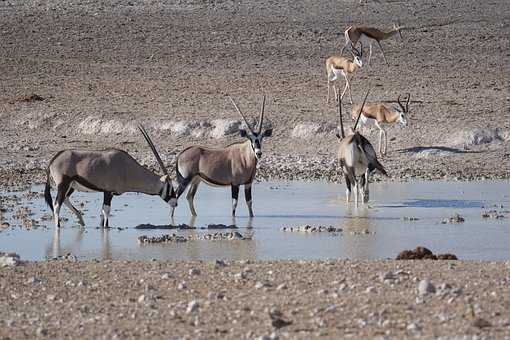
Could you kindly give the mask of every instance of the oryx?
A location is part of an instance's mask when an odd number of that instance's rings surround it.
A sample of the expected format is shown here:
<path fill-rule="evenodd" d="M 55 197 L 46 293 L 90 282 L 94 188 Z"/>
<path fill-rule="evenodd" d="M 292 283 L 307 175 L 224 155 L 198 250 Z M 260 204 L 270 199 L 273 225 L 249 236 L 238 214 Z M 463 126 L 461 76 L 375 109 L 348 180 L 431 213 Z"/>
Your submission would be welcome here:
<path fill-rule="evenodd" d="M 160 177 L 141 165 L 131 156 L 127 152 L 116 149 L 109 149 L 102 151 L 93 151 L 69 149 L 60 151 L 51 159 L 46 171 L 45 201 L 50 207 L 54 215 L 55 226 L 60 228 L 59 213 L 63 202 L 75 214 L 79 222 L 83 227 L 84 223 L 82 216 L 84 214 L 74 207 L 68 198 L 74 191 L 95 192 L 102 192 L 104 196 L 101 214 L 101 227 L 107 227 L 112 199 L 114 195 L 118 195 L 128 192 L 137 192 L 152 195 L 158 195 L 171 206 L 175 206 L 177 201 L 175 192 L 167 170 L 148 135 L 143 127 L 139 126 L 140 130 L 149 144 L 165 176 Z M 57 186 L 57 195 L 53 203 L 50 191 L 50 175 Z"/>
<path fill-rule="evenodd" d="M 388 176 L 384 168 L 377 159 L 376 153 L 370 142 L 356 130 L 359 120 L 359 116 L 352 130 L 350 130 L 347 136 L 344 134 L 341 106 L 341 96 L 337 94 L 339 108 L 340 130 L 339 134 L 337 130 L 336 136 L 340 139 L 340 143 L 338 151 L 338 157 L 341 169 L 344 175 L 346 186 L 346 201 L 350 202 L 351 186 L 354 185 L 355 203 L 358 204 L 358 193 L 362 198 L 362 203 L 366 203 L 369 199 L 369 176 L 373 171 L 377 170 L 384 175 Z M 369 91 L 368 90 L 360 110 L 363 110 Z"/>
<path fill-rule="evenodd" d="M 184 150 L 177 156 L 176 167 L 176 178 L 178 185 L 176 191 L 178 199 L 188 186 L 189 188 L 186 198 L 187 198 L 192 216 L 197 214 L 193 202 L 198 186 L 202 181 L 212 186 L 230 186 L 232 198 L 232 216 L 235 216 L 240 185 L 244 185 L 245 200 L 249 210 L 249 216 L 253 217 L 251 185 L 254 179 L 258 160 L 262 154 L 262 143 L 264 138 L 272 136 L 272 128 L 263 129 L 265 101 L 265 95 L 262 102 L 259 120 L 256 131 L 253 130 L 234 100 L 229 97 L 233 105 L 246 125 L 246 129 L 239 129 L 240 136 L 248 139 L 243 142 L 237 142 L 222 148 L 215 148 L 200 146 L 191 146 Z M 173 207 L 172 216 L 174 211 Z"/>

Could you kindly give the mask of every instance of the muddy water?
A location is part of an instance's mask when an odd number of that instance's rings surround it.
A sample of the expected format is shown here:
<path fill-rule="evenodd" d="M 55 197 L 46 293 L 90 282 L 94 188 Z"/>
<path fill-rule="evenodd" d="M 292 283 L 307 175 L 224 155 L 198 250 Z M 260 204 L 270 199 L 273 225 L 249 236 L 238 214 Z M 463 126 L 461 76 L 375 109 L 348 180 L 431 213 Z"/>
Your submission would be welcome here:
<path fill-rule="evenodd" d="M 104 259 L 258 259 L 393 258 L 403 249 L 425 246 L 438 253 L 450 252 L 463 259 L 482 260 L 510 260 L 510 203 L 510 182 L 420 182 L 371 184 L 371 204 L 356 206 L 344 203 L 344 188 L 342 184 L 291 182 L 268 182 L 254 184 L 254 209 L 256 217 L 249 220 L 242 196 L 238 206 L 238 216 L 234 221 L 230 215 L 230 189 L 200 186 L 196 199 L 196 206 L 199 216 L 190 220 L 186 199 L 181 200 L 172 224 L 184 223 L 195 226 L 196 230 L 143 230 L 135 229 L 139 224 L 166 225 L 170 223 L 169 208 L 160 198 L 136 194 L 127 194 L 114 198 L 112 205 L 111 229 L 103 230 L 98 228 L 102 195 L 77 193 L 72 196 L 74 204 L 85 203 L 79 209 L 85 212 L 86 228 L 79 227 L 74 216 L 64 207 L 61 214 L 68 219 L 60 230 L 54 230 L 51 220 L 40 220 L 48 211 L 41 194 L 28 199 L 26 193 L 3 193 L 3 197 L 17 195 L 22 201 L 11 211 L 4 212 L 4 220 L 12 225 L 0 233 L 0 251 L 16 251 L 23 259 L 40 260 L 70 253 L 81 259 L 99 258 Z M 169 233 L 195 237 L 206 233 L 227 232 L 232 230 L 206 230 L 206 225 L 211 224 L 236 224 L 237 231 L 252 240 L 209 241 L 203 240 L 164 244 L 139 244 L 137 238 L 141 235 L 154 236 Z M 283 232 L 280 228 L 304 224 L 319 226 L 333 226 L 342 228 L 343 232 L 310 234 Z M 20 205 L 30 209 L 32 219 L 39 221 L 40 226 L 29 230 L 18 226 L 20 222 L 11 216 Z M 441 224 L 442 220 L 456 214 L 460 214 L 466 222 L 455 224 Z M 482 211 L 495 210 L 506 218 L 482 218 Z M 31 190 L 42 194 L 43 186 L 36 186 Z"/>

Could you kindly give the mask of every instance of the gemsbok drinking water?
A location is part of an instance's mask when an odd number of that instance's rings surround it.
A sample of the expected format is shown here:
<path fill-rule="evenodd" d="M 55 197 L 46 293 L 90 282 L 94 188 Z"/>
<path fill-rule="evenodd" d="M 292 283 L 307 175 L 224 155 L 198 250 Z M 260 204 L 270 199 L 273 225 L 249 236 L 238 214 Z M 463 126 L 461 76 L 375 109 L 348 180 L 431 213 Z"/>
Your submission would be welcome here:
<path fill-rule="evenodd" d="M 135 192 L 153 195 L 158 195 L 171 206 L 176 206 L 176 195 L 166 168 L 144 128 L 139 126 L 140 130 L 149 144 L 164 174 L 162 178 L 141 165 L 125 151 L 114 149 L 99 151 L 75 150 L 71 149 L 59 151 L 50 161 L 46 171 L 47 178 L 45 188 L 45 200 L 52 210 L 56 227 L 60 227 L 59 213 L 63 203 L 76 215 L 80 224 L 84 227 L 83 213 L 73 206 L 70 200 L 70 196 L 74 191 L 93 192 L 102 192 L 104 196 L 101 214 L 101 227 L 108 227 L 111 202 L 114 195 L 120 195 L 126 192 Z M 52 202 L 50 176 L 56 184 L 57 194 L 54 202 Z"/>
<path fill-rule="evenodd" d="M 265 101 L 264 95 L 262 103 L 258 125 L 256 130 L 252 129 L 250 125 L 234 100 L 230 98 L 233 105 L 245 123 L 247 129 L 239 129 L 240 135 L 248 140 L 241 142 L 237 142 L 222 148 L 216 148 L 200 146 L 191 146 L 184 150 L 177 156 L 176 169 L 176 178 L 178 185 L 176 191 L 178 199 L 188 187 L 187 199 L 192 216 L 197 215 L 194 205 L 194 197 L 201 181 L 212 186 L 230 186 L 232 199 L 232 216 L 235 216 L 240 185 L 244 185 L 245 200 L 249 211 L 249 216 L 253 217 L 251 186 L 255 176 L 257 163 L 262 154 L 262 143 L 264 138 L 272 136 L 272 128 L 263 129 Z M 172 208 L 172 217 L 174 212 L 174 208 Z"/>

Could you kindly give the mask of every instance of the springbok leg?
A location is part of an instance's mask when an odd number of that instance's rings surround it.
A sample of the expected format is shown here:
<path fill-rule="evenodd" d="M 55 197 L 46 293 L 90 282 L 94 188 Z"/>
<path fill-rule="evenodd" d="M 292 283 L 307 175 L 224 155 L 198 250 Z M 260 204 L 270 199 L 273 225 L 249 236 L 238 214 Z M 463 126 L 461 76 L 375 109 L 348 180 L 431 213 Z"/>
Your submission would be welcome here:
<path fill-rule="evenodd" d="M 385 56 L 384 51 L 380 42 L 378 41 L 377 40 L 378 45 L 381 50 L 383 57 L 387 65 L 388 67 L 389 65 L 389 64 Z"/>

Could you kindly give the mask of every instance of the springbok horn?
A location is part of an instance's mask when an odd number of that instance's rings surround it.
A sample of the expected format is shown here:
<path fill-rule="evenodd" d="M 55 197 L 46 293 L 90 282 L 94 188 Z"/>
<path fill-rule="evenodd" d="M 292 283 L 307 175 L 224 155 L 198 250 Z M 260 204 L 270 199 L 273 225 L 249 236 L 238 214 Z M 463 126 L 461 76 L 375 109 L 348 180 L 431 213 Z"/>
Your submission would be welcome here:
<path fill-rule="evenodd" d="M 407 113 L 409 109 L 408 108 L 410 101 L 410 95 L 411 97 L 410 93 L 407 93 L 408 96 L 406 104 L 406 113 Z"/>
<path fill-rule="evenodd" d="M 247 127 L 253 135 L 253 131 L 250 126 L 248 122 L 243 114 L 232 97 L 229 96 L 229 98 L 236 109 L 237 111 L 243 119 Z"/>
<path fill-rule="evenodd" d="M 161 169 L 165 175 L 168 175 L 168 171 L 164 164 L 155 147 L 151 139 L 145 129 L 140 123 L 138 127 L 140 131 L 149 145 Z"/>
<path fill-rule="evenodd" d="M 370 92 L 370 89 L 368 89 L 363 102 L 359 112 L 358 115 L 356 122 L 354 126 L 353 131 L 355 131 L 358 124 L 360 118 L 362 114 L 364 107 L 365 104 L 368 96 Z"/>
<path fill-rule="evenodd" d="M 405 107 L 403 105 L 400 100 L 401 96 L 399 93 L 399 97 L 398 95 L 397 101 L 402 110 L 405 111 Z"/>
<path fill-rule="evenodd" d="M 261 133 L 262 131 L 264 117 L 265 103 L 266 97 L 264 93 L 262 104 L 261 107 L 260 119 L 259 120 L 258 133 Z"/>

